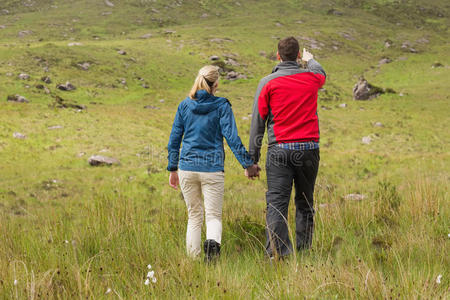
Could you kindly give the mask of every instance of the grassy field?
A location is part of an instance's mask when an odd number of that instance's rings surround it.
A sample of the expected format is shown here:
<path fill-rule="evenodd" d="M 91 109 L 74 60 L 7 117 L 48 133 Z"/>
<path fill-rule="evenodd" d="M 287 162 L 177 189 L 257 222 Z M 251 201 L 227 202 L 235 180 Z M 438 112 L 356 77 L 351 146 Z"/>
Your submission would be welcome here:
<path fill-rule="evenodd" d="M 449 82 L 449 7 L 446 1 L 366 1 L 332 0 L 227 1 L 205 0 L 178 1 L 112 0 L 113 8 L 102 1 L 4 0 L 0 5 L 0 298 L 5 299 L 145 299 L 223 298 L 258 299 L 449 299 L 450 210 L 448 184 L 450 179 Z M 185 257 L 186 208 L 180 193 L 168 187 L 166 147 L 177 105 L 187 94 L 199 67 L 210 63 L 209 56 L 231 57 L 239 65 L 229 67 L 248 77 L 234 81 L 221 79 L 218 95 L 230 98 L 241 136 L 247 146 L 253 96 L 260 78 L 268 74 L 276 63 L 269 57 L 276 52 L 277 39 L 291 35 L 298 37 L 301 45 L 312 51 L 328 73 L 327 84 L 318 97 L 321 135 L 321 160 L 315 196 L 316 226 L 312 250 L 271 265 L 263 255 L 265 216 L 265 172 L 258 181 L 249 181 L 227 147 L 224 212 L 223 255 L 214 267 Z M 370 83 L 397 91 L 369 101 L 352 101 L 352 88 L 362 74 Z M 122 163 L 109 167 L 91 167 L 86 160 L 95 153 L 116 158 Z M 55 107 L 56 98 L 88 107 L 83 110 Z M 144 285 L 149 263 L 155 272 L 157 282 Z M 25 96 L 31 103 L 6 102 L 8 94 Z M 78 88 L 73 91 L 59 91 L 55 85 L 69 81 Z M 366 196 L 359 202 L 344 197 L 352 192 Z M 378 61 L 388 56 L 393 62 L 381 65 Z M 364 136 L 373 138 L 369 145 L 361 143 Z M 25 140 L 12 137 L 15 132 L 26 135 Z M 53 82 L 46 84 L 40 79 L 48 75 Z M 87 71 L 78 66 L 87 61 L 90 65 Z M 29 80 L 18 79 L 21 73 L 29 74 Z M 293 206 L 288 221 L 293 222 Z M 394 42 L 386 49 L 385 40 Z"/>

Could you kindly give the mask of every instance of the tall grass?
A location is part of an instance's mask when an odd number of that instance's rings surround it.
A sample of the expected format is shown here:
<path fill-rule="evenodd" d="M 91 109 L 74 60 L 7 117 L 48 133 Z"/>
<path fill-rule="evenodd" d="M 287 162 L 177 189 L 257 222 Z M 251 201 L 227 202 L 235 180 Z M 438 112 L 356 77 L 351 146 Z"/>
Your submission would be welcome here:
<path fill-rule="evenodd" d="M 2 242 L 0 246 L 2 288 L 4 297 L 18 299 L 103 297 L 108 289 L 119 298 L 161 298 L 187 297 L 266 298 L 328 297 L 349 298 L 446 298 L 448 294 L 448 258 L 447 235 L 449 212 L 443 191 L 435 184 L 425 179 L 417 179 L 406 185 L 408 190 L 393 209 L 389 204 L 393 196 L 393 187 L 383 182 L 373 198 L 362 202 L 332 201 L 336 198 L 320 199 L 331 204 L 317 208 L 316 225 L 313 247 L 310 251 L 301 252 L 284 261 L 269 261 L 264 255 L 264 214 L 262 210 L 245 205 L 245 215 L 237 205 L 243 198 L 229 199 L 224 210 L 224 238 L 222 258 L 214 265 L 205 265 L 202 260 L 190 260 L 185 254 L 184 245 L 186 214 L 183 202 L 172 193 L 175 199 L 136 201 L 120 194 L 123 187 L 117 188 L 117 194 L 106 191 L 98 192 L 86 203 L 71 203 L 64 209 L 54 213 L 20 218 L 2 213 L 0 223 Z M 158 282 L 148 286 L 144 285 L 147 264 L 153 265 Z M 440 273 L 444 280 L 438 285 L 435 280 Z"/>

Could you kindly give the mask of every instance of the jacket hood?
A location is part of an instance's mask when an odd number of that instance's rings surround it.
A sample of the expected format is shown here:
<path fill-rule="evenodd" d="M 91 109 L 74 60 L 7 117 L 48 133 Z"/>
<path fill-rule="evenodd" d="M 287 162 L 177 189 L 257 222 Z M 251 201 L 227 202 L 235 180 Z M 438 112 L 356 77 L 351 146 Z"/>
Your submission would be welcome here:
<path fill-rule="evenodd" d="M 279 71 L 277 70 L 290 69 L 299 69 L 299 66 L 297 62 L 295 61 L 285 61 L 278 64 L 278 65 L 273 68 L 272 73 Z"/>
<path fill-rule="evenodd" d="M 216 110 L 219 106 L 229 101 L 224 98 L 214 96 L 210 94 L 204 90 L 199 90 L 196 94 L 196 100 L 188 98 L 187 104 L 189 109 L 195 114 L 207 114 L 212 111 Z"/>

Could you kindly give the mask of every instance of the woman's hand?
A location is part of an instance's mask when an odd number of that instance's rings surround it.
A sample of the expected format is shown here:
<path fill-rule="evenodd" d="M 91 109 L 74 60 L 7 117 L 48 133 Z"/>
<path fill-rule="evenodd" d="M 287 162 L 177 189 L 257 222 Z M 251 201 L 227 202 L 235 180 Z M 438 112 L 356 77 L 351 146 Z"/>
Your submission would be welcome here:
<path fill-rule="evenodd" d="M 177 171 L 171 171 L 169 177 L 169 185 L 176 190 L 178 189 L 179 181 L 179 179 Z"/>

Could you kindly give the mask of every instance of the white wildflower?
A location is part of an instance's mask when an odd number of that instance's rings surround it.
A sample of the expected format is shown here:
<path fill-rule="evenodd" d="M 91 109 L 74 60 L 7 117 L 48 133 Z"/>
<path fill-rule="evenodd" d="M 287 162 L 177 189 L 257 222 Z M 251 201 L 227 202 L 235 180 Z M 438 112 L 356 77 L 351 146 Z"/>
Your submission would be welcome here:
<path fill-rule="evenodd" d="M 147 278 L 154 278 L 154 271 L 149 271 L 147 274 Z"/>
<path fill-rule="evenodd" d="M 448 235 L 449 239 L 450 237 L 450 232 Z"/>
<path fill-rule="evenodd" d="M 112 292 L 112 289 L 111 288 L 107 288 L 106 292 L 104 293 L 107 294 L 108 294 Z"/>
<path fill-rule="evenodd" d="M 18 280 L 16 278 L 14 281 L 14 285 L 15 287 L 18 283 Z"/>
<path fill-rule="evenodd" d="M 157 281 L 156 277 L 153 277 L 152 280 L 153 283 L 156 283 Z"/>
<path fill-rule="evenodd" d="M 145 285 L 149 285 L 150 284 L 150 280 L 147 278 L 144 283 Z"/>
<path fill-rule="evenodd" d="M 153 268 L 152 267 L 149 263 L 147 266 L 147 267 L 149 270 Z"/>
<path fill-rule="evenodd" d="M 436 279 L 436 283 L 439 284 L 441 283 L 442 275 L 440 275 L 442 274 L 438 275 Z"/>
<path fill-rule="evenodd" d="M 67 244 L 70 242 L 67 240 L 65 240 L 64 243 Z"/>

